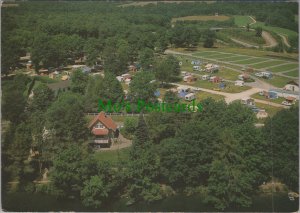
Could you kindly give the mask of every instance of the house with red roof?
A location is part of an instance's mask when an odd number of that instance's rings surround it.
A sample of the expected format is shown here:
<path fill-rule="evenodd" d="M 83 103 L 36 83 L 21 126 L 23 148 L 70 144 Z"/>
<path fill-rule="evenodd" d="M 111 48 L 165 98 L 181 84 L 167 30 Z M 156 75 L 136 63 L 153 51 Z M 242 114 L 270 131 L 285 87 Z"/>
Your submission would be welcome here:
<path fill-rule="evenodd" d="M 96 148 L 105 148 L 110 147 L 113 139 L 118 137 L 119 131 L 117 127 L 117 124 L 108 116 L 102 111 L 90 122 L 89 126 L 88 126 L 90 130 L 93 137 L 91 144 Z"/>

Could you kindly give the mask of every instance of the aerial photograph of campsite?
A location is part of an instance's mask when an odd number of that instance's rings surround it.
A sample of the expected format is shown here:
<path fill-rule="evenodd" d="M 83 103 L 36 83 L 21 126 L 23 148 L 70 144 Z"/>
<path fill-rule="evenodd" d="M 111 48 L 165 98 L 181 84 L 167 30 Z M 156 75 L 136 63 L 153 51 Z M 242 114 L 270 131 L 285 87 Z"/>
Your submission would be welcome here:
<path fill-rule="evenodd" d="M 187 0 L 143 1 L 99 0 L 83 1 L 55 0 L 51 1 L 19 0 L 5 0 L 0 3 L 1 9 L 1 211 L 8 212 L 299 212 L 299 64 L 298 1 L 193 1 Z"/>

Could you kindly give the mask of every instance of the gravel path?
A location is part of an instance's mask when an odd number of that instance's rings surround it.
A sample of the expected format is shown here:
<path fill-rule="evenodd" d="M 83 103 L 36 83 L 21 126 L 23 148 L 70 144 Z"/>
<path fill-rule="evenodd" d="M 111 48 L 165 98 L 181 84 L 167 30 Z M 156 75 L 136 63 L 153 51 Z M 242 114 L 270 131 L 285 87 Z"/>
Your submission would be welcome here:
<path fill-rule="evenodd" d="M 110 148 L 102 148 L 98 151 L 110 151 L 117 150 L 129 147 L 132 145 L 132 140 L 127 139 L 121 134 L 119 134 L 118 141 L 118 143 L 113 143 Z"/>

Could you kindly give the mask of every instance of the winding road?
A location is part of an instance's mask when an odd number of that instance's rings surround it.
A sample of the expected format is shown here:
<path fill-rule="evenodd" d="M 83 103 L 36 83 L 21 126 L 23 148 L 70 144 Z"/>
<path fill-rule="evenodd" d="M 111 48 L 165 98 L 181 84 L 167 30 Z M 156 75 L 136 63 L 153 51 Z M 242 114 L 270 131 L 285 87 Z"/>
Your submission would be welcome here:
<path fill-rule="evenodd" d="M 262 31 L 262 37 L 265 41 L 266 44 L 262 46 L 265 48 L 270 48 L 274 47 L 278 45 L 278 43 L 274 37 L 268 32 L 264 31 Z M 237 39 L 231 38 L 232 41 L 246 47 L 251 48 L 257 48 L 258 50 L 259 46 L 257 45 L 255 45 L 244 42 Z M 249 16 L 250 20 L 251 18 L 253 22 L 248 25 L 252 25 L 256 23 L 256 20 L 251 16 Z M 250 29 L 251 31 L 255 31 L 254 29 Z M 285 36 L 284 38 L 286 39 Z"/>

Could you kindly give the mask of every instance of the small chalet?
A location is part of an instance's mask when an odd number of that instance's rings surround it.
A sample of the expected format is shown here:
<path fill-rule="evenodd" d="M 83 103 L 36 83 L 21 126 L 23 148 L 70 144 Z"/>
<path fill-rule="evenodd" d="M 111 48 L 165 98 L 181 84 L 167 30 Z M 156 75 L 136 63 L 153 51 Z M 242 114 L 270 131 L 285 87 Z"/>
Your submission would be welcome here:
<path fill-rule="evenodd" d="M 96 148 L 108 148 L 110 147 L 112 143 L 112 139 L 117 138 L 118 136 L 119 131 L 115 122 L 108 116 L 102 111 L 92 120 L 88 127 L 91 131 L 91 133 L 93 136 L 93 138 L 91 142 L 91 145 Z"/>

